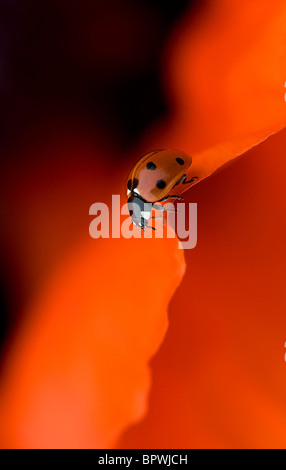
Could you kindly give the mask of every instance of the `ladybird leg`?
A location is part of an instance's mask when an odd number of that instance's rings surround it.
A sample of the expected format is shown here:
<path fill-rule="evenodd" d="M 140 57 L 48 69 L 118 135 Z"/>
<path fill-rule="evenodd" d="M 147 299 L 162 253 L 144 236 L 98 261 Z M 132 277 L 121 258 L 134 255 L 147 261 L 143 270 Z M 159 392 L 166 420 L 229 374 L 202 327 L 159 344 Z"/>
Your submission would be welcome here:
<path fill-rule="evenodd" d="M 153 207 L 155 210 L 164 211 L 178 212 L 177 209 L 168 209 L 163 206 L 157 205 L 158 204 L 153 204 Z"/>
<path fill-rule="evenodd" d="M 151 219 L 161 219 L 162 223 L 163 226 L 165 222 L 165 219 L 163 215 L 159 216 L 152 216 Z"/>
<path fill-rule="evenodd" d="M 145 226 L 144 228 L 142 227 L 143 232 L 145 233 L 147 227 Z M 147 232 L 147 237 L 150 238 L 148 234 Z"/>
<path fill-rule="evenodd" d="M 154 204 L 152 206 L 155 210 L 164 211 L 165 209 L 163 208 L 165 207 L 160 205 Z"/>
<path fill-rule="evenodd" d="M 151 229 L 156 231 L 157 229 L 155 227 L 151 226 L 146 226 L 144 230 L 144 232 L 147 228 L 151 228 Z"/>
<path fill-rule="evenodd" d="M 159 200 L 158 201 L 158 202 L 162 202 L 166 201 L 169 197 L 170 196 L 167 196 Z"/>
<path fill-rule="evenodd" d="M 185 177 L 183 181 L 182 179 L 182 184 L 185 184 L 194 183 L 197 178 L 198 180 L 198 177 L 196 176 L 191 178 L 191 180 L 187 181 L 186 180 L 186 175 L 183 176 Z"/>
<path fill-rule="evenodd" d="M 167 196 L 157 201 L 160 202 L 164 202 L 168 200 L 169 199 L 173 199 L 184 200 L 184 197 L 179 195 L 171 195 Z"/>

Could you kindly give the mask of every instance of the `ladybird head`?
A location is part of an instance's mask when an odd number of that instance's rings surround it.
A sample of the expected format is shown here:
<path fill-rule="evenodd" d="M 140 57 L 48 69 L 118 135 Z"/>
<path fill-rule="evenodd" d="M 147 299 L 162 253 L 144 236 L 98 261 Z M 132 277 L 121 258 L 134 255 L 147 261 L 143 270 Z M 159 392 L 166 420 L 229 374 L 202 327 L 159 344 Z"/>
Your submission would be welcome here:
<path fill-rule="evenodd" d="M 152 204 L 145 201 L 137 195 L 131 192 L 131 196 L 128 199 L 128 207 L 132 222 L 134 225 L 139 227 L 143 230 L 147 229 L 149 218 L 150 220 L 152 209 Z"/>

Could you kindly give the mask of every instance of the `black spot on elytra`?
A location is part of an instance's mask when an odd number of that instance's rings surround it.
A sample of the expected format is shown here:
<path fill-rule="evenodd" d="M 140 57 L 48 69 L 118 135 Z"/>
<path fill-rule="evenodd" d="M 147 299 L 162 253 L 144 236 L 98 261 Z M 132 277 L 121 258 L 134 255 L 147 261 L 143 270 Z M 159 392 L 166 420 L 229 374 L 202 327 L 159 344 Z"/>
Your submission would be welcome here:
<path fill-rule="evenodd" d="M 157 168 L 155 164 L 152 162 L 148 162 L 146 166 L 147 169 L 150 170 L 155 170 Z"/>
<path fill-rule="evenodd" d="M 131 192 L 132 186 L 132 181 L 133 180 L 129 179 L 127 185 L 128 190 L 130 190 Z"/>
<path fill-rule="evenodd" d="M 166 185 L 166 182 L 165 181 L 161 179 L 162 180 L 158 180 L 156 183 L 157 188 L 160 189 L 164 189 Z"/>
<path fill-rule="evenodd" d="M 179 158 L 176 158 L 177 163 L 180 165 L 184 165 L 185 161 L 184 163 L 184 160 L 178 157 Z"/>

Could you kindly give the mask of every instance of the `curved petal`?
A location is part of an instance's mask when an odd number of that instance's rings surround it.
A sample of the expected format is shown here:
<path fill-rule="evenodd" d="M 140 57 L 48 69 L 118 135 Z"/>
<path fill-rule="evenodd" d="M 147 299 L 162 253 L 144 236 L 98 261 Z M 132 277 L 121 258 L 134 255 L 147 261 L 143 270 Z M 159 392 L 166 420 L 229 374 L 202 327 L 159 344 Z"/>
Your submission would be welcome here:
<path fill-rule="evenodd" d="M 1 447 L 40 448 L 70 448 L 109 447 L 124 428 L 142 416 L 146 407 L 146 397 L 150 384 L 148 362 L 160 344 L 167 327 L 166 307 L 184 272 L 184 259 L 183 250 L 178 250 L 178 239 L 109 239 L 93 240 L 87 236 L 51 277 L 36 303 L 24 317 L 24 321 L 12 343 L 5 365 L 1 391 L 0 413 L 1 419 Z"/>
<path fill-rule="evenodd" d="M 129 431 L 118 445 L 128 448 L 285 448 L 286 406 L 285 346 L 286 342 L 286 304 L 284 284 L 286 259 L 285 250 L 286 219 L 285 214 L 286 197 L 284 176 L 286 169 L 285 157 L 286 135 L 285 130 L 250 150 L 245 156 L 185 194 L 198 202 L 198 243 L 195 250 L 186 250 L 185 254 L 188 267 L 185 276 L 170 305 L 170 324 L 164 344 L 152 362 L 153 380 L 149 411 L 142 423 Z"/>
<path fill-rule="evenodd" d="M 285 31 L 286 13 L 285 1 L 272 2 L 240 1 L 216 0 L 210 0 L 201 7 L 194 17 L 192 9 L 179 26 L 171 39 L 166 54 L 166 63 L 164 77 L 174 111 L 170 119 L 152 131 L 152 135 L 146 138 L 149 148 L 156 148 L 164 142 L 166 147 L 183 149 L 194 157 L 190 176 L 197 176 L 202 180 L 229 160 L 243 153 L 286 125 L 285 81 L 286 73 L 286 35 Z"/>
<path fill-rule="evenodd" d="M 286 228 L 284 215 L 285 195 L 283 179 L 286 164 L 281 149 L 285 148 L 285 131 L 261 143 L 286 125 L 285 85 L 286 71 L 285 2 L 209 0 L 197 13 L 195 20 L 192 13 L 178 26 L 166 54 L 166 87 L 173 104 L 174 114 L 145 137 L 146 147 L 153 148 L 163 145 L 183 149 L 194 157 L 190 175 L 204 179 L 227 162 L 250 149 L 247 155 L 192 190 L 186 197 L 198 202 L 198 244 L 195 250 L 185 251 L 189 268 L 181 286 L 170 304 L 171 324 L 163 346 L 153 362 L 154 379 L 149 412 L 144 421 L 125 435 L 118 446 L 149 448 L 267 447 L 284 446 L 285 414 L 285 365 L 284 361 L 285 299 L 283 288 L 285 257 L 283 234 Z"/>

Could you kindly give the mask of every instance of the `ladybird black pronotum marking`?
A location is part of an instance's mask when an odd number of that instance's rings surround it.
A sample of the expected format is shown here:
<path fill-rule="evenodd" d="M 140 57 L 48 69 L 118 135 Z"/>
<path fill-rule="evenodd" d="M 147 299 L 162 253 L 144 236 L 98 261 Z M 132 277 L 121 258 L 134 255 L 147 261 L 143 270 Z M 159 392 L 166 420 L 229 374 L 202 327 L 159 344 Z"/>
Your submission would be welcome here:
<path fill-rule="evenodd" d="M 186 174 L 192 163 L 192 158 L 183 152 L 176 150 L 155 150 L 144 155 L 134 166 L 131 170 L 127 181 L 127 194 L 129 211 L 133 224 L 140 227 L 144 232 L 146 228 L 156 229 L 148 224 L 153 208 L 164 211 L 164 206 L 158 205 L 155 202 L 163 202 L 170 198 L 175 199 L 184 199 L 180 194 L 189 188 L 184 186 L 198 181 L 198 176 L 193 176 L 188 182 Z M 176 193 L 173 194 L 173 190 L 176 186 Z"/>

